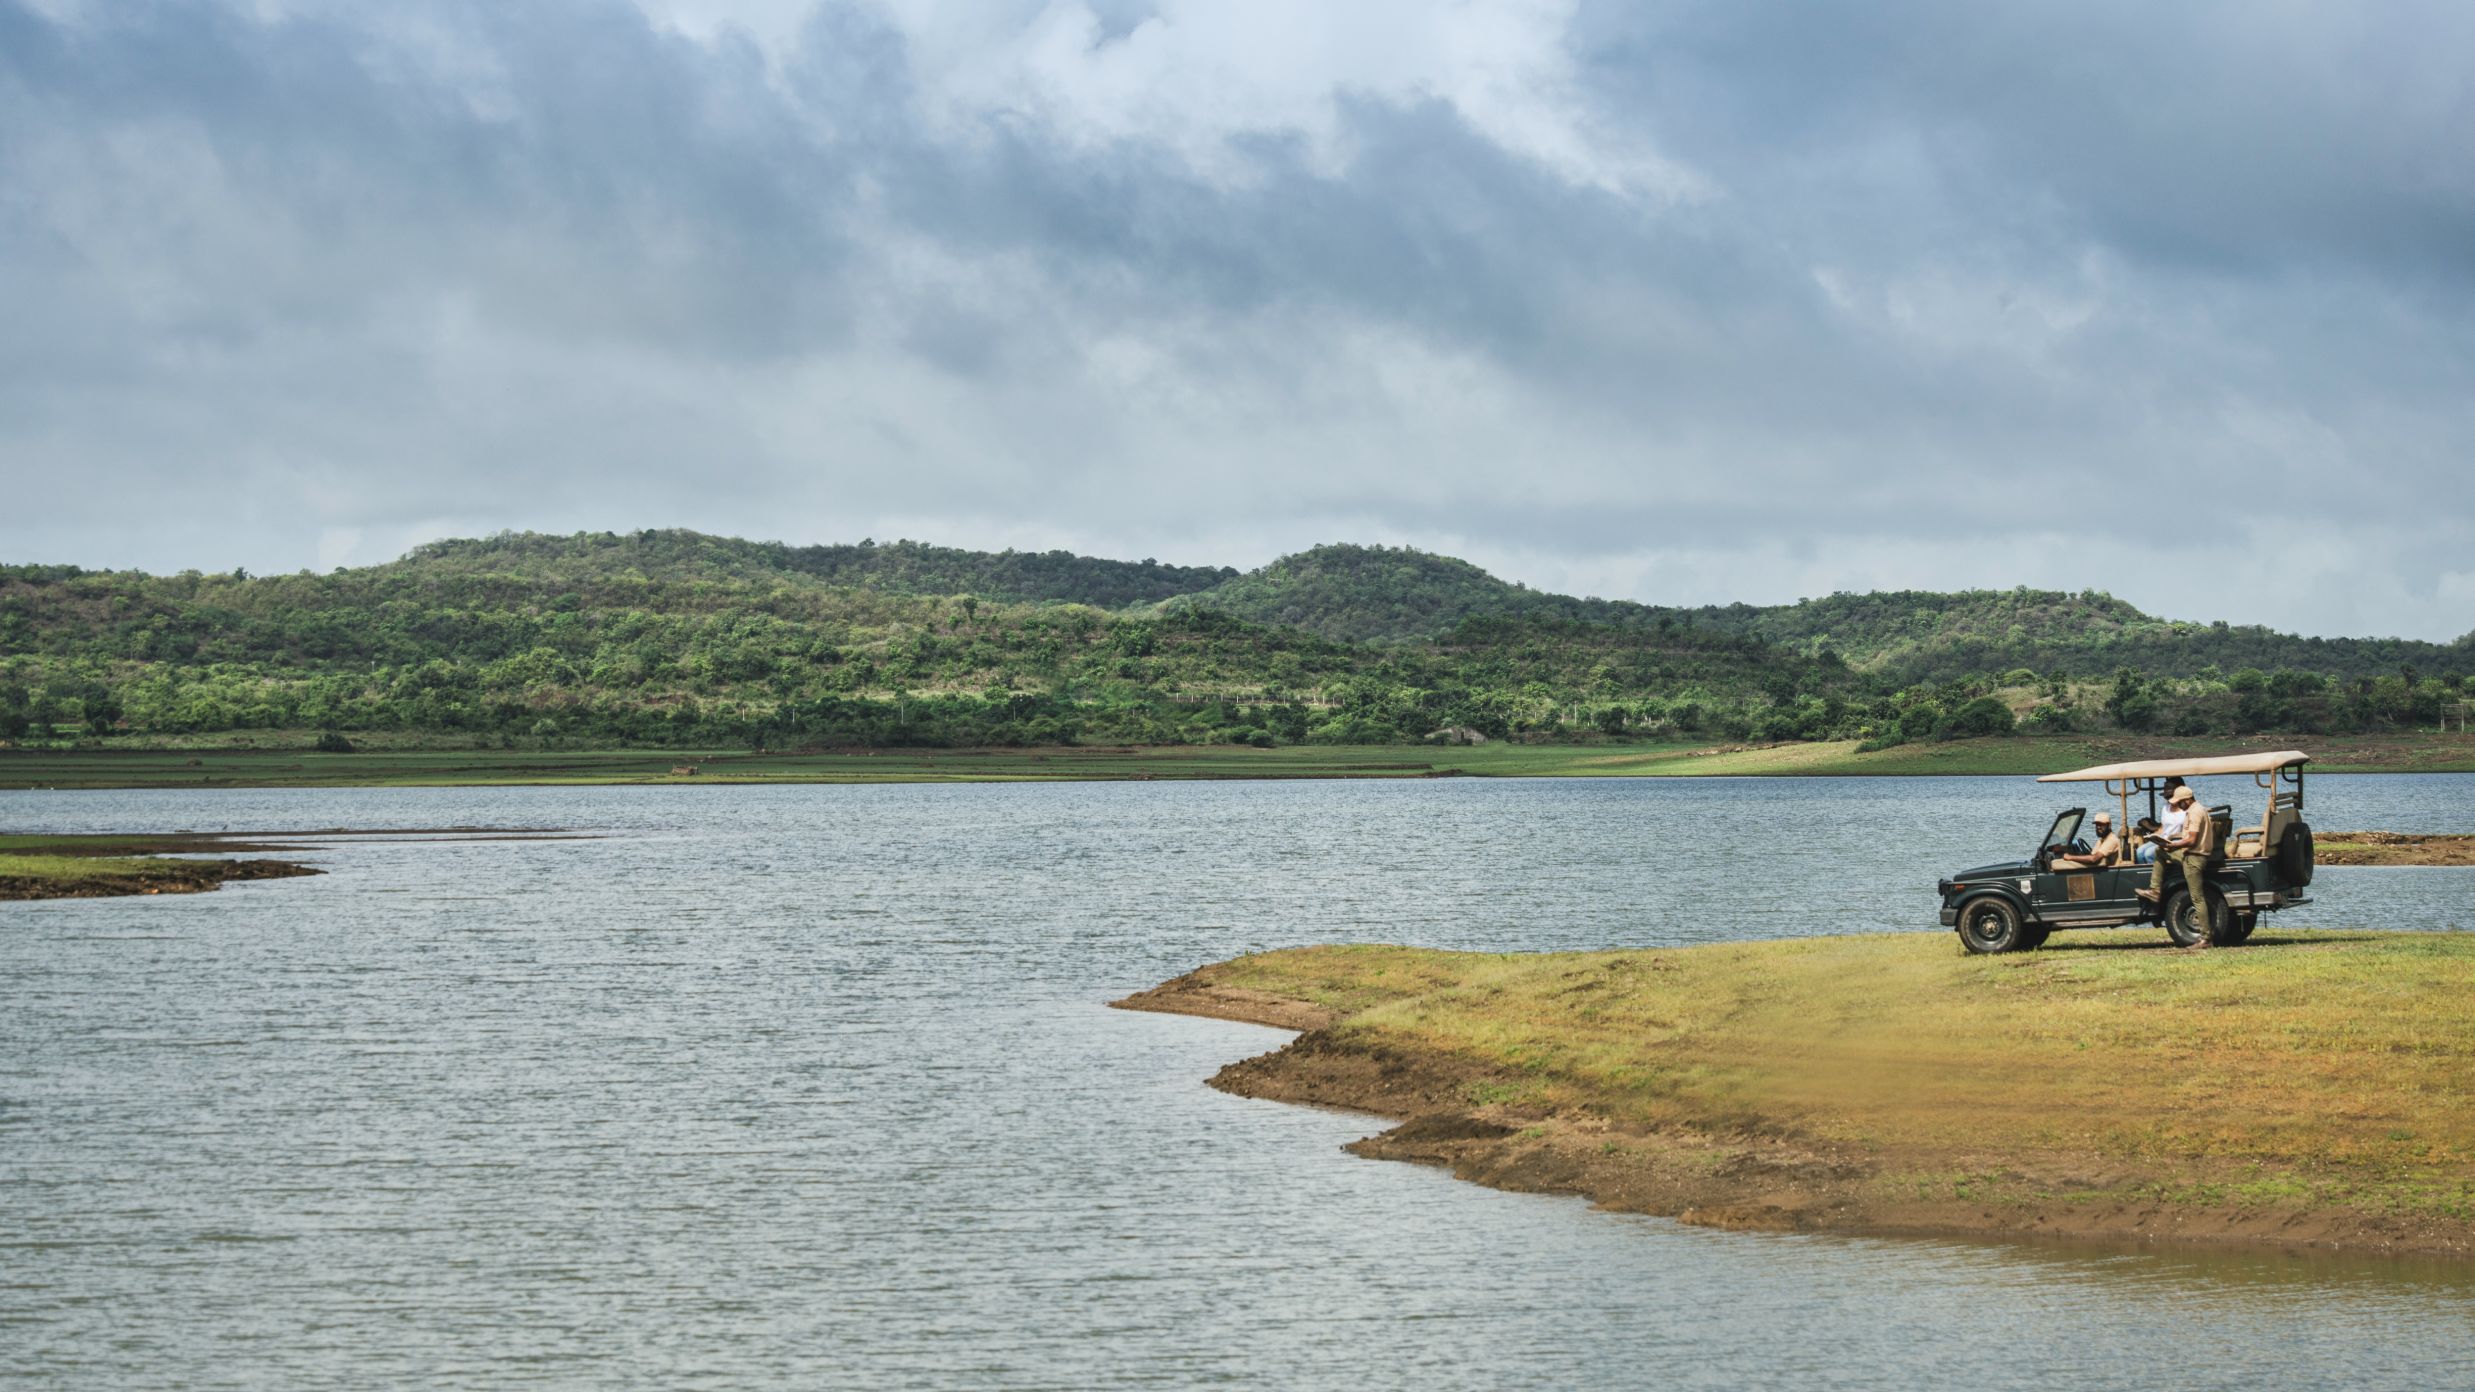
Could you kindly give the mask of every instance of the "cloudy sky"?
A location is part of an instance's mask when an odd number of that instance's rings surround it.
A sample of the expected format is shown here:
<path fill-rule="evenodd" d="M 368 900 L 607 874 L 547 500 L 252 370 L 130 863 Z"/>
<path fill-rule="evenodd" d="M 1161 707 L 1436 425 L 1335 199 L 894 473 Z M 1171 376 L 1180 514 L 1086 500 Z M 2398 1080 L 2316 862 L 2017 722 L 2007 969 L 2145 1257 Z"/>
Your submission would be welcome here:
<path fill-rule="evenodd" d="M 2475 616 L 2475 6 L 2286 0 L 2209 3 L 1440 3 L 1436 0 L 553 0 L 343 4 L 320 0 L 0 0 L 0 560 L 263 571 L 379 561 L 432 536 L 675 525 L 798 542 L 897 537 L 1247 566 L 1322 540 L 1391 541 L 1451 552 L 1537 586 L 1663 602 L 1781 601 L 1848 588 L 2105 588 L 2157 612 L 2318 632 L 2458 637 Z"/>

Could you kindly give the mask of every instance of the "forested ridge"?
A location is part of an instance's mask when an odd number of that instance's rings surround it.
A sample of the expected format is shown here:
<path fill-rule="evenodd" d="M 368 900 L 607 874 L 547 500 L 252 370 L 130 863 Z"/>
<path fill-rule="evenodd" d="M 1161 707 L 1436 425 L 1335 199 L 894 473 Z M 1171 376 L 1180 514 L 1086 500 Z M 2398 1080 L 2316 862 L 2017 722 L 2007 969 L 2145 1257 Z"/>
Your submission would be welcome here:
<path fill-rule="evenodd" d="M 613 571 L 749 579 L 787 572 L 816 578 L 832 585 L 914 595 L 976 595 L 984 599 L 1024 602 L 1071 602 L 1113 609 L 1156 603 L 1233 580 L 1235 568 L 1191 567 L 1091 558 L 1064 551 L 987 553 L 942 547 L 909 540 L 797 547 L 680 531 L 659 531 L 630 534 L 588 533 L 565 536 L 526 534 L 433 542 L 418 548 L 394 568 L 517 574 L 548 565 L 565 573 Z"/>
<path fill-rule="evenodd" d="M 2150 675 L 2180 677 L 2247 668 L 2308 670 L 2334 677 L 2378 677 L 2410 664 L 2428 672 L 2467 675 L 2475 668 L 2475 630 L 2451 645 L 2403 639 L 2301 637 L 2261 627 L 2161 620 L 2105 593 L 2031 590 L 1845 593 L 1778 606 L 1733 605 L 1680 608 L 1550 594 L 1503 581 L 1464 561 L 1401 548 L 1333 545 L 1300 553 L 1171 603 L 1213 608 L 1259 621 L 1292 624 L 1344 642 L 1430 639 L 1471 616 L 1552 619 L 1642 629 L 1691 625 L 1789 646 L 1809 655 L 1835 655 L 1858 669 L 1905 680 L 1932 680 L 2026 666 L 2043 673 L 2088 677 L 2108 675 L 2127 663 Z"/>
<path fill-rule="evenodd" d="M 1251 572 L 1043 553 L 965 551 L 909 541 L 797 547 L 671 531 L 442 540 L 383 566 L 263 577 L 0 566 L 0 741 L 136 741 L 237 731 L 323 731 L 338 748 L 356 735 L 416 733 L 483 742 L 815 745 L 1393 741 L 1445 738 L 1922 739 L 2034 729 L 2136 729 L 2190 734 L 2409 728 L 2462 712 L 2475 641 L 2327 640 L 2153 618 L 2110 596 L 2029 591 L 1839 595 L 1792 605 L 1674 608 L 1549 594 L 1506 583 L 1463 561 L 1395 547 L 1322 546 Z"/>

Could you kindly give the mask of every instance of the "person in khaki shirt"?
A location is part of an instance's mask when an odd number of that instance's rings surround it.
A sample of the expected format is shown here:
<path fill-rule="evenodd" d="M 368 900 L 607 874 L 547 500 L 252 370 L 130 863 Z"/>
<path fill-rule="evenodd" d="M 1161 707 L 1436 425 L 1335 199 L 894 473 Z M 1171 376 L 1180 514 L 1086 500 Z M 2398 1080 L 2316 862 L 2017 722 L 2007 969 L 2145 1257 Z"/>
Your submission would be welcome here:
<path fill-rule="evenodd" d="M 2206 889 L 2208 873 L 2223 856 L 2215 821 L 2205 810 L 2196 806 L 2196 797 L 2188 786 L 2176 789 L 2169 802 L 2186 815 L 2180 837 L 2166 842 L 2157 860 L 2150 888 L 2139 891 L 2140 897 L 2153 903 L 2160 900 L 2169 863 L 2180 867 L 2193 905 L 2205 929 L 2192 946 L 2199 949 L 2212 945 L 2207 930 L 2207 902 Z"/>
<path fill-rule="evenodd" d="M 2114 865 L 2121 857 L 2122 843 L 2114 832 L 2111 815 L 2099 810 L 2091 819 L 2092 834 L 2096 838 L 2092 850 L 2086 853 L 2062 853 L 2054 857 L 2057 868 L 2067 865 L 2080 868 L 2094 868 Z"/>

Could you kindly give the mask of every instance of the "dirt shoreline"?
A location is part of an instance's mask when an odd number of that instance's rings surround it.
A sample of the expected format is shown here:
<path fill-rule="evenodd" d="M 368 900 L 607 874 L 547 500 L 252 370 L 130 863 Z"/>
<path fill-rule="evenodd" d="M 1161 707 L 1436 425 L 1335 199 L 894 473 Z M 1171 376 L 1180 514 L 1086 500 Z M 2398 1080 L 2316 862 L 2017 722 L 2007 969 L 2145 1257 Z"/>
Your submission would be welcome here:
<path fill-rule="evenodd" d="M 2428 1256 L 2475 1257 L 2475 1223 L 2350 1209 L 2198 1204 L 2186 1201 L 2194 1177 L 2166 1164 L 2151 1173 L 2120 1155 L 2025 1144 L 1997 1151 L 1845 1144 L 1809 1135 L 1791 1120 L 1742 1114 L 1724 1128 L 1625 1126 L 1588 1111 L 1474 1104 L 1501 1072 L 1455 1056 L 1400 1050 L 1334 1027 L 1346 1016 L 1313 1003 L 1213 982 L 1208 968 L 1110 1003 L 1116 1008 L 1234 1020 L 1302 1031 L 1280 1049 L 1222 1067 L 1208 1085 L 1234 1095 L 1366 1112 L 1398 1123 L 1344 1148 L 1360 1156 L 1439 1166 L 1464 1180 L 1507 1191 L 1582 1196 L 1609 1210 L 1641 1213 L 1726 1230 L 1889 1236 L 1943 1236 L 2230 1244 Z M 1983 1176 L 1987 1195 L 1972 1194 L 1965 1178 L 1927 1190 L 1920 1176 Z"/>
<path fill-rule="evenodd" d="M 2475 834 L 2415 834 L 2369 831 L 2333 831 L 2316 836 L 2315 857 L 2320 865 L 2427 866 L 2475 866 Z"/>
<path fill-rule="evenodd" d="M 230 882 L 313 876 L 326 872 L 298 863 L 267 859 L 212 861 L 168 861 L 147 865 L 142 872 L 97 874 L 70 880 L 8 873 L 8 859 L 0 856 L 0 902 L 15 902 L 211 892 Z"/>

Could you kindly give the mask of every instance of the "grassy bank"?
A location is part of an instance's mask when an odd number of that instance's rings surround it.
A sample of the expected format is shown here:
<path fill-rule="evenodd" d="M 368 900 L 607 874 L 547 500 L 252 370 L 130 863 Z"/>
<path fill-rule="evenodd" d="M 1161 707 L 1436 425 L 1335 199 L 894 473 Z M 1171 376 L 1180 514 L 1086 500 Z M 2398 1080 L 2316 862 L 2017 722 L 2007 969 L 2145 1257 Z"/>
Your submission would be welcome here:
<path fill-rule="evenodd" d="M 107 835 L 0 835 L 0 901 L 206 892 L 229 882 L 321 874 L 311 867 L 281 860 L 168 858 L 273 847 L 245 843 L 230 837 L 184 834 L 167 836 Z"/>
<path fill-rule="evenodd" d="M 2022 775 L 2124 759 L 2227 752 L 2231 749 L 2301 747 L 2315 753 L 2318 772 L 2475 772 L 2475 738 L 2426 734 L 2346 737 L 2274 736 L 2238 740 L 2028 737 L 1913 744 L 1860 754 L 1851 741 L 1757 747 L 1632 743 L 1467 746 L 1291 746 L 1269 749 L 1229 746 L 1065 747 L 1010 749 L 891 749 L 796 753 L 713 750 L 518 750 L 379 745 L 346 755 L 313 752 L 307 735 L 269 737 L 267 743 L 290 747 L 0 751 L 0 788 L 427 786 L 528 784 L 941 782 L 1482 776 Z"/>
<path fill-rule="evenodd" d="M 2316 855 L 2321 865 L 2475 866 L 2475 834 L 2406 834 L 2372 831 L 2334 831 L 2317 838 Z"/>
<path fill-rule="evenodd" d="M 1881 935 L 1591 954 L 1489 955 L 1389 947 L 1325 947 L 1263 954 L 1204 969 L 1123 1003 L 1138 1008 L 1242 1018 L 1310 1031 L 1279 1052 L 1227 1068 L 1214 1084 L 1249 1095 L 1353 1107 L 1409 1120 L 1358 1147 L 1366 1154 L 1439 1163 L 1498 1187 L 1584 1193 L 1615 1207 L 1753 1228 L 2237 1239 L 2466 1254 L 2475 1251 L 2475 1038 L 2464 1005 L 2475 985 L 2475 935 L 2266 932 L 2243 950 L 2177 954 L 2151 932 L 2061 934 L 2047 950 L 2015 957 L 1967 958 L 1947 934 Z"/>

